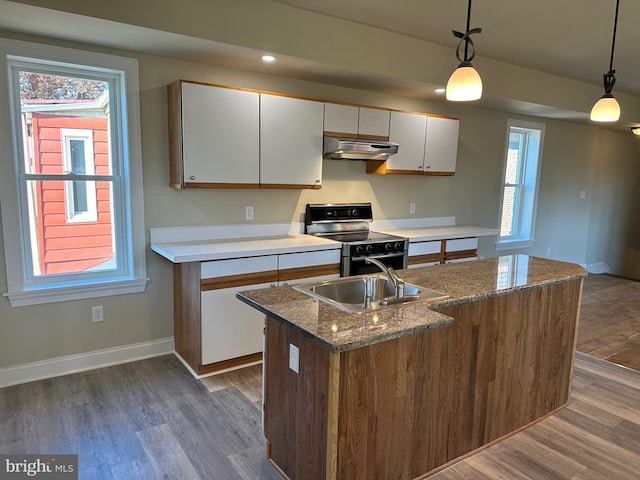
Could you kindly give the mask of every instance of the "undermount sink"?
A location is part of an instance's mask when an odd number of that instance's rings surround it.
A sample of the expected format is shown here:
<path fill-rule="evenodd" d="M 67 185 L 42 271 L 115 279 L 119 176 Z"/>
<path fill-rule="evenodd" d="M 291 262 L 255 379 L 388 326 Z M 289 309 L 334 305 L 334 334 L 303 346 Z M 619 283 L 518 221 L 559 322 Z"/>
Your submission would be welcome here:
<path fill-rule="evenodd" d="M 300 284 L 292 287 L 296 290 L 349 313 L 364 313 L 388 307 L 409 303 L 421 299 L 426 300 L 441 299 L 449 297 L 441 292 L 425 288 L 421 288 L 411 284 L 404 284 L 404 296 L 400 298 L 396 297 L 394 287 L 384 274 L 373 274 L 350 277 L 344 277 L 337 279 L 311 283 Z M 371 300 L 367 303 L 367 292 Z"/>

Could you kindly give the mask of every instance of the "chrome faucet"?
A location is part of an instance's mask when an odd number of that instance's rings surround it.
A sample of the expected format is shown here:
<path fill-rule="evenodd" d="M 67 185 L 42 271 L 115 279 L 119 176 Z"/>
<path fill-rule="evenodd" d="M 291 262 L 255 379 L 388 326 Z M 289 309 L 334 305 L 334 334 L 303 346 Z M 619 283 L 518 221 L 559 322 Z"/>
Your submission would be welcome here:
<path fill-rule="evenodd" d="M 404 298 L 404 289 L 405 283 L 402 279 L 398 277 L 394 269 L 385 265 L 377 259 L 369 257 L 366 257 L 364 262 L 373 264 L 380 268 L 384 274 L 385 274 L 392 285 L 395 291 L 395 296 L 398 300 Z"/>

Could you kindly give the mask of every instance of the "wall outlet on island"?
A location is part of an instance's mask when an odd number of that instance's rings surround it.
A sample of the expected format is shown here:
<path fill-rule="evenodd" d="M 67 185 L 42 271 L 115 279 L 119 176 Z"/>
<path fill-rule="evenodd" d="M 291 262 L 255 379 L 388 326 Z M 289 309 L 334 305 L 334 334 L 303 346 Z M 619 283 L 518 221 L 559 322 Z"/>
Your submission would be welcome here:
<path fill-rule="evenodd" d="M 551 247 L 549 246 L 547 246 L 546 251 L 546 255 L 549 256 L 551 255 Z"/>
<path fill-rule="evenodd" d="M 245 209 L 245 219 L 248 220 L 254 220 L 254 207 L 252 206 L 246 206 Z"/>
<path fill-rule="evenodd" d="M 299 373 L 299 348 L 290 342 L 289 349 L 289 368 L 296 373 Z"/>
<path fill-rule="evenodd" d="M 410 203 L 409 206 L 409 213 L 411 214 L 415 214 L 416 210 L 416 204 L 414 203 Z"/>

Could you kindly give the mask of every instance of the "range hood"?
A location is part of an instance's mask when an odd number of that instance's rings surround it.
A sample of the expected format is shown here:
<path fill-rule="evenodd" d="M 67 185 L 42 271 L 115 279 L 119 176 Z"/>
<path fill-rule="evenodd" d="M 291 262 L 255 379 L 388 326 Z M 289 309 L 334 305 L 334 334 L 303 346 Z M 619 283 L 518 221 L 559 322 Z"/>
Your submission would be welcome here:
<path fill-rule="evenodd" d="M 324 145 L 323 154 L 324 158 L 333 159 L 356 160 L 387 160 L 390 155 L 397 153 L 399 145 L 395 143 L 366 140 L 344 139 L 333 137 L 324 137 Z"/>

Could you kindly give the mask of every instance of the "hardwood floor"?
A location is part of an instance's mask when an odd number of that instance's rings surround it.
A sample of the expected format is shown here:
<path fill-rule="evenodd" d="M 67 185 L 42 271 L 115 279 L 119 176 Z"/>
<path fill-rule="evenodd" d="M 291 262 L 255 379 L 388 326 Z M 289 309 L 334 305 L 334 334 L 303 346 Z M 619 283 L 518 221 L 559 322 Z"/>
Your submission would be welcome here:
<path fill-rule="evenodd" d="M 193 378 L 175 356 L 169 355 L 161 357 L 65 376 L 0 389 L 0 454 L 43 453 L 66 453 L 79 455 L 79 479 L 129 480 L 146 479 L 246 479 L 280 479 L 265 457 L 265 441 L 261 428 L 260 410 L 235 388 L 228 388 L 211 394 L 200 382 Z"/>
<path fill-rule="evenodd" d="M 280 479 L 265 457 L 265 440 L 261 430 L 260 397 L 261 365 L 198 381 L 194 379 L 176 358 L 170 355 L 152 359 L 14 386 L 0 389 L 0 455 L 14 453 L 79 453 L 79 479 L 131 480 L 163 478 L 193 480 Z M 638 480 L 640 469 L 640 373 L 582 353 L 577 353 L 569 406 L 554 415 L 431 476 L 430 480 L 486 479 L 577 480 Z M 585 282 L 578 341 L 580 350 L 618 360 L 639 360 L 632 344 L 637 341 L 640 283 L 606 276 L 590 276 Z"/>
<path fill-rule="evenodd" d="M 635 369 L 640 371 L 640 282 L 608 275 L 589 275 L 584 281 L 582 306 L 577 346 L 577 350 L 593 356 Z"/>

